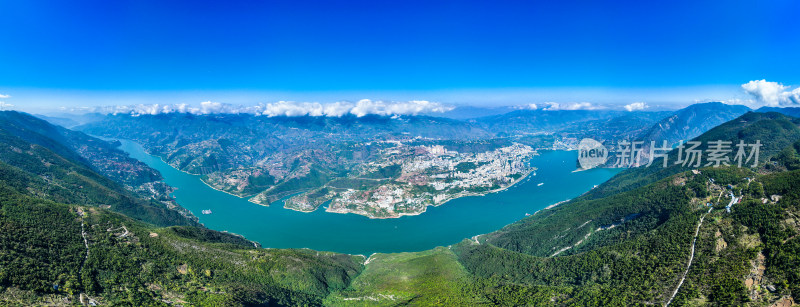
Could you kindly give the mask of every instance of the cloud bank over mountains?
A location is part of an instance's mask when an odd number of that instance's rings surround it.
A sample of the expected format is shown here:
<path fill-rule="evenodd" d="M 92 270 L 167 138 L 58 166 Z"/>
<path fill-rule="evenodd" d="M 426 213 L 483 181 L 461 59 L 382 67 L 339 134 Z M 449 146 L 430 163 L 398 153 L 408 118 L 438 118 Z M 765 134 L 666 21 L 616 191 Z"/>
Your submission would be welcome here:
<path fill-rule="evenodd" d="M 455 109 L 475 107 L 480 108 L 505 107 L 511 109 L 520 109 L 547 111 L 594 110 L 625 110 L 630 112 L 667 109 L 671 109 L 670 103 L 659 100 L 651 101 L 641 92 L 633 92 L 637 98 L 621 98 L 616 101 L 599 103 L 590 97 L 586 100 L 566 100 L 554 103 L 555 96 L 538 98 L 531 93 L 514 96 L 517 101 L 510 101 L 504 105 L 461 104 L 462 97 L 458 99 L 439 95 L 443 103 L 424 100 L 404 100 L 409 98 L 398 97 L 393 100 L 343 100 L 327 103 L 288 101 L 293 97 L 276 97 L 277 102 L 250 104 L 250 94 L 228 96 L 218 93 L 193 94 L 195 98 L 188 98 L 179 94 L 148 94 L 144 96 L 120 100 L 118 96 L 104 98 L 100 100 L 84 93 L 74 94 L 50 93 L 43 96 L 34 95 L 29 92 L 17 93 L 9 93 L 4 90 L 0 94 L 0 110 L 26 110 L 30 112 L 74 112 L 78 113 L 95 112 L 109 114 L 152 115 L 174 113 L 180 113 L 201 115 L 216 114 L 248 114 L 273 117 L 280 116 L 294 117 L 299 116 L 330 117 L 353 116 L 363 117 L 368 115 L 389 116 L 446 113 Z M 729 104 L 745 105 L 754 109 L 764 106 L 775 107 L 800 107 L 800 87 L 762 79 L 747 82 L 738 86 L 725 86 L 723 92 L 713 92 L 703 99 L 694 99 L 693 103 L 719 101 Z M 218 96 L 229 103 L 208 101 L 197 104 L 171 103 L 175 101 L 200 101 L 210 96 Z M 675 108 L 687 105 L 681 100 L 676 100 L 673 104 Z M 14 94 L 13 104 L 5 102 L 13 96 L 7 94 Z M 50 107 L 41 107 L 42 101 L 50 103 Z M 120 105 L 106 105 L 109 101 L 116 101 Z M 499 91 L 498 97 L 506 97 Z M 414 95 L 426 97 L 424 93 Z M 596 93 L 599 98 L 604 93 Z"/>
<path fill-rule="evenodd" d="M 224 103 L 207 101 L 195 106 L 183 103 L 179 104 L 146 104 L 98 107 L 91 109 L 92 112 L 112 114 L 129 114 L 134 116 L 182 113 L 198 115 L 219 114 L 248 114 L 271 117 L 282 116 L 292 117 L 305 116 L 314 116 L 341 117 L 347 115 L 353 115 L 359 117 L 370 115 L 388 116 L 405 115 L 415 115 L 423 113 L 443 113 L 455 108 L 435 102 L 416 100 L 401 102 L 391 102 L 376 100 L 363 99 L 354 103 L 345 101 L 330 103 L 282 101 L 271 103 L 262 103 L 251 106 L 238 106 Z"/>
<path fill-rule="evenodd" d="M 628 104 L 624 106 L 624 109 L 630 112 L 634 111 L 643 110 L 649 107 L 646 103 L 642 102 L 633 102 L 635 103 Z"/>
<path fill-rule="evenodd" d="M 0 110 L 5 110 L 6 108 L 10 108 L 15 106 L 12 104 L 7 103 L 4 101 L 0 101 Z M 4 94 L 0 94 L 0 99 L 6 99 L 11 97 L 10 95 Z"/>
<path fill-rule="evenodd" d="M 790 87 L 777 82 L 774 82 L 763 80 L 754 80 L 741 85 L 745 92 L 753 97 L 755 101 L 751 101 L 751 102 L 771 107 L 796 107 L 800 106 L 800 87 L 790 91 Z"/>
<path fill-rule="evenodd" d="M 544 111 L 571 110 L 596 110 L 605 109 L 605 107 L 593 104 L 589 102 L 558 103 L 556 102 L 545 102 L 540 106 L 534 103 L 522 106 L 520 107 L 524 109 L 536 110 L 540 108 Z"/>

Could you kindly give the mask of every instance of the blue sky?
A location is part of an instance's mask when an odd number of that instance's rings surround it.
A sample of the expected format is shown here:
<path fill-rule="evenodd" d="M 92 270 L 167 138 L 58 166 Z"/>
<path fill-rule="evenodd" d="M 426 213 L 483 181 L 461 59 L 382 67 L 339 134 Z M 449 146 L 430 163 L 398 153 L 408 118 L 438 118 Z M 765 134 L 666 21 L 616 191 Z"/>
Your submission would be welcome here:
<path fill-rule="evenodd" d="M 789 85 L 800 84 L 798 53 L 800 42 L 796 17 L 800 9 L 799 1 L 461 1 L 374 1 L 324 2 L 288 1 L 30 1 L 0 1 L 0 94 L 12 96 L 7 103 L 40 105 L 121 103 L 156 100 L 228 100 L 237 104 L 275 99 L 335 101 L 341 99 L 436 99 L 452 103 L 489 104 L 511 103 L 571 100 L 626 103 L 633 100 L 685 103 L 691 99 L 730 99 L 741 94 L 741 83 L 763 79 Z"/>

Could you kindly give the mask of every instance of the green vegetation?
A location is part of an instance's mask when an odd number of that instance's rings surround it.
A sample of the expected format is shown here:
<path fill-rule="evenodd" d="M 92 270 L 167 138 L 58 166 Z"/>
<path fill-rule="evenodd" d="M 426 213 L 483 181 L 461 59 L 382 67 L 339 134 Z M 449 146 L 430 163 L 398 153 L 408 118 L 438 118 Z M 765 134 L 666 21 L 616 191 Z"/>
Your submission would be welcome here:
<path fill-rule="evenodd" d="M 373 188 L 377 187 L 390 181 L 385 179 L 377 179 L 355 178 L 337 178 L 332 180 L 326 184 L 329 187 L 337 189 L 357 189 L 364 190 Z"/>
<path fill-rule="evenodd" d="M 664 304 L 670 298 L 686 268 L 692 241 L 701 216 L 705 222 L 699 228 L 694 259 L 685 281 L 672 303 L 676 305 L 716 305 L 769 304 L 786 295 L 797 296 L 800 272 L 797 235 L 800 228 L 797 207 L 800 197 L 800 171 L 786 171 L 794 162 L 796 150 L 787 153 L 786 146 L 794 146 L 800 137 L 796 123 L 785 117 L 773 114 L 748 114 L 699 138 L 715 139 L 723 135 L 747 138 L 760 138 L 777 143 L 762 148 L 762 161 L 775 162 L 754 170 L 734 167 L 702 168 L 696 174 L 688 169 L 672 168 L 666 170 L 636 169 L 614 179 L 624 183 L 619 190 L 594 192 L 551 209 L 545 210 L 487 235 L 452 246 L 452 250 L 469 278 L 456 282 L 469 304 L 516 305 L 535 305 L 618 306 Z M 405 300 L 392 301 L 383 296 L 414 282 L 413 278 L 402 285 L 380 288 L 373 285 L 392 284 L 393 268 L 408 264 L 401 254 L 393 257 L 376 256 L 348 290 L 354 294 L 348 298 L 380 298 L 379 304 L 405 305 Z M 730 191 L 744 200 L 732 206 L 732 214 L 725 211 Z M 419 290 L 411 305 L 438 295 Z M 356 286 L 362 278 L 374 287 Z M 716 209 L 708 213 L 708 202 Z M 331 297 L 341 300 L 341 293 Z M 452 283 L 439 283 L 444 288 Z"/>
<path fill-rule="evenodd" d="M 83 295 L 105 305 L 286 305 L 471 306 L 475 305 L 602 306 L 661 305 L 670 299 L 685 272 L 689 273 L 671 304 L 677 305 L 768 305 L 787 295 L 797 300 L 800 289 L 800 130 L 798 120 L 773 113 L 761 114 L 749 113 L 699 136 L 698 140 L 762 140 L 762 166 L 756 168 L 710 167 L 693 170 L 674 166 L 663 169 L 650 167 L 626 171 L 602 186 L 574 200 L 540 212 L 496 231 L 452 246 L 420 252 L 372 255 L 365 264 L 361 256 L 293 249 L 261 249 L 240 236 L 213 231 L 191 223 L 180 226 L 158 219 L 158 204 L 139 199 L 85 165 L 0 129 L 0 186 L 0 305 L 53 305 L 68 300 L 75 304 Z M 311 189 L 300 178 L 275 185 L 273 192 L 282 193 Z M 315 185 L 328 181 L 336 175 L 313 167 L 306 177 Z M 312 190 L 311 197 L 323 197 L 327 189 Z M 123 215 L 119 211 L 142 220 L 158 221 L 157 226 Z M 687 272 L 693 242 L 696 252 Z M 382 169 L 375 176 L 393 172 L 389 169 Z M 107 203 L 113 211 L 102 209 Z"/>
<path fill-rule="evenodd" d="M 757 113 L 749 112 L 736 119 L 729 121 L 710 130 L 695 139 L 703 144 L 697 148 L 703 150 L 707 149 L 708 142 L 717 140 L 730 141 L 736 145 L 740 139 L 748 144 L 752 144 L 759 140 L 762 144 L 759 157 L 759 165 L 764 166 L 769 159 L 787 148 L 800 138 L 800 119 L 786 116 L 778 113 Z M 646 185 L 667 177 L 691 169 L 682 165 L 669 164 L 666 168 L 662 167 L 662 159 L 656 159 L 651 166 L 626 170 L 586 194 L 585 197 L 592 198 L 604 197 Z M 668 161 L 677 162 L 677 151 L 673 150 L 668 155 Z"/>
<path fill-rule="evenodd" d="M 287 196 L 312 189 L 323 185 L 330 180 L 332 175 L 324 169 L 312 165 L 306 175 L 289 179 L 273 186 L 260 194 L 259 196 L 263 195 L 263 199 L 265 199 L 259 203 L 265 204 L 269 204 Z"/>
<path fill-rule="evenodd" d="M 384 167 L 380 168 L 374 172 L 361 176 L 361 178 L 378 179 L 387 179 L 396 178 L 400 176 L 403 167 L 399 164 L 394 164 Z"/>
<path fill-rule="evenodd" d="M 344 289 L 362 269 L 362 257 L 325 252 L 287 249 L 261 249 L 242 237 L 206 229 L 159 202 L 139 198 L 114 181 L 97 173 L 87 165 L 75 160 L 80 157 L 42 135 L 16 126 L 13 135 L 4 125 L 0 131 L 0 207 L 0 305 L 47 305 L 75 303 L 91 299 L 101 304 L 138 306 L 179 304 L 200 305 L 319 305 L 330 292 Z M 22 134 L 67 153 L 68 159 L 41 145 L 30 143 L 17 136 Z"/>
<path fill-rule="evenodd" d="M 266 189 L 270 187 L 275 184 L 275 178 L 268 174 L 263 174 L 259 176 L 254 176 L 248 177 L 248 185 L 241 192 L 242 194 L 247 195 L 251 195 L 257 193 Z"/>
<path fill-rule="evenodd" d="M 279 250 L 248 247 L 240 237 L 193 227 L 157 228 L 102 209 L 57 204 L 21 195 L 2 186 L 0 223 L 2 227 L 0 257 L 0 302 L 13 303 L 16 297 L 9 294 L 18 290 L 44 295 L 48 294 L 64 296 L 75 300 L 80 292 L 107 304 L 163 305 L 168 301 L 204 305 L 257 304 L 272 303 L 284 305 L 316 305 L 331 291 L 344 289 L 361 269 L 361 257 L 305 250 Z M 86 252 L 81 234 L 81 224 L 86 228 L 89 255 L 84 263 Z M 16 301 L 26 305 L 40 303 L 35 301 Z"/>
<path fill-rule="evenodd" d="M 470 286 L 472 281 L 467 272 L 457 260 L 456 256 L 447 248 L 440 247 L 432 250 L 414 253 L 376 254 L 372 255 L 366 268 L 351 284 L 347 290 L 335 293 L 326 299 L 326 304 L 333 306 L 389 306 L 406 305 L 431 306 L 435 305 L 462 306 L 472 305 L 480 301 L 475 297 L 470 297 L 464 288 Z"/>
<path fill-rule="evenodd" d="M 169 209 L 165 205 L 154 200 L 146 200 L 138 197 L 114 181 L 98 174 L 85 166 L 64 158 L 44 147 L 28 143 L 0 129 L 0 166 L 0 182 L 20 193 L 38 197 L 62 203 L 98 206 L 108 206 L 113 210 L 141 220 L 163 226 L 172 225 L 196 225 L 195 221 L 184 216 L 178 211 Z"/>
<path fill-rule="evenodd" d="M 458 172 L 468 172 L 472 170 L 476 169 L 482 165 L 488 164 L 488 162 L 477 163 L 471 162 L 463 162 L 456 165 L 455 170 Z"/>

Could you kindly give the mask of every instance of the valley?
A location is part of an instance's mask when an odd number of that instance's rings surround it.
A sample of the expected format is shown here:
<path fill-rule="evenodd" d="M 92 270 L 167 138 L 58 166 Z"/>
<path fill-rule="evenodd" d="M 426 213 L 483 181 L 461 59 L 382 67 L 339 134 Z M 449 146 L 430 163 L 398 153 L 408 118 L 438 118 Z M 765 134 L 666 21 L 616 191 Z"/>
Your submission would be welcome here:
<path fill-rule="evenodd" d="M 227 307 L 531 307 L 800 307 L 800 72 L 798 28 L 799 1 L 238 1 L 53 1 L 0 1 L 0 307 L 34 306 Z"/>
<path fill-rule="evenodd" d="M 539 166 L 535 176 L 531 175 L 506 190 L 479 196 L 468 196 L 452 200 L 445 205 L 427 208 L 424 214 L 392 219 L 371 219 L 361 215 L 332 213 L 321 208 L 308 212 L 285 209 L 282 202 L 289 203 L 293 196 L 279 200 L 269 206 L 260 206 L 238 197 L 215 190 L 204 184 L 201 176 L 184 173 L 163 162 L 160 158 L 147 154 L 141 146 L 133 142 L 123 140 L 121 148 L 137 159 L 144 162 L 161 173 L 166 183 L 177 188 L 172 194 L 180 205 L 198 214 L 199 222 L 212 229 L 239 234 L 266 247 L 277 248 L 305 248 L 354 254 L 369 255 L 376 252 L 391 252 L 418 251 L 457 243 L 462 239 L 478 234 L 487 233 L 565 199 L 575 197 L 616 174 L 618 170 L 604 169 L 573 173 L 576 152 L 554 151 L 545 151 L 530 160 L 530 164 Z M 212 214 L 200 215 L 201 210 L 212 210 Z M 544 180 L 549 187 L 537 185 Z"/>
<path fill-rule="evenodd" d="M 123 184 L 137 176 L 98 175 L 104 165 L 84 161 L 77 146 L 74 150 L 32 128 L 49 126 L 43 121 L 30 122 L 23 130 L 1 130 L 9 150 L 0 152 L 0 183 L 4 253 L 0 259 L 0 300 L 9 304 L 50 304 L 84 300 L 102 304 L 129 303 L 167 305 L 263 304 L 348 306 L 353 305 L 613 305 L 686 304 L 759 305 L 791 301 L 800 281 L 797 269 L 797 174 L 800 157 L 800 121 L 777 113 L 750 112 L 703 132 L 695 140 L 764 141 L 757 168 L 719 167 L 690 168 L 677 163 L 661 169 L 660 164 L 623 170 L 601 168 L 575 172 L 577 151 L 544 150 L 523 137 L 455 140 L 424 139 L 419 136 L 365 143 L 370 159 L 334 174 L 346 175 L 312 183 L 322 188 L 340 188 L 334 192 L 378 194 L 360 201 L 345 214 L 335 213 L 337 199 L 312 187 L 290 189 L 266 207 L 208 186 L 209 175 L 191 174 L 168 163 L 135 141 L 119 139 L 119 152 L 94 153 L 93 160 L 106 161 L 106 155 L 137 162 L 138 168 L 154 174 L 175 204 L 160 202 L 158 196 L 137 192 L 137 186 Z M 372 218 L 367 208 L 386 207 L 394 198 L 435 197 L 437 190 L 459 196 L 442 205 L 427 202 L 420 214 L 384 219 Z M 306 174 L 330 172 L 342 166 L 309 163 Z M 61 261 L 40 267 L 32 265 L 47 254 Z M 7 113 L 4 122 L 18 122 L 27 115 Z M 38 238 L 63 246 L 57 249 L 35 243 Z M 423 193 L 393 187 L 427 187 Z M 122 215 L 127 213 L 158 224 L 152 224 Z"/>
<path fill-rule="evenodd" d="M 392 218 L 422 214 L 430 206 L 437 206 L 456 198 L 498 191 L 509 187 L 535 170 L 526 162 L 539 150 L 574 150 L 580 138 L 589 137 L 608 143 L 626 139 L 648 141 L 655 137 L 669 135 L 669 142 L 694 137 L 718 124 L 744 113 L 748 108 L 717 103 L 702 103 L 674 112 L 574 111 L 522 110 L 468 120 L 458 120 L 427 116 L 386 117 L 370 116 L 314 117 L 275 117 L 246 114 L 226 114 L 202 116 L 179 113 L 154 115 L 124 114 L 111 115 L 75 128 L 98 136 L 131 140 L 143 145 L 147 152 L 158 156 L 175 168 L 203 177 L 203 181 L 214 188 L 265 206 L 287 197 L 285 208 L 306 212 L 313 211 L 329 201 L 326 211 L 338 213 L 352 213 L 374 218 Z M 662 122 L 669 116 L 679 123 L 667 124 Z M 698 126 L 687 132 L 681 127 Z"/>

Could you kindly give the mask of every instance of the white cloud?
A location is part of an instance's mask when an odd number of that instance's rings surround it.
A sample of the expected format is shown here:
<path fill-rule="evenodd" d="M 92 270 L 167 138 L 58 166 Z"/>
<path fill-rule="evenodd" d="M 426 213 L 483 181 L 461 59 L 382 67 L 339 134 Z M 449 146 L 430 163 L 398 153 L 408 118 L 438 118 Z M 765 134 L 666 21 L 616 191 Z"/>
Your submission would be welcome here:
<path fill-rule="evenodd" d="M 263 115 L 271 117 L 278 116 L 286 116 L 290 117 L 301 116 L 321 116 L 325 115 L 323 105 L 319 103 L 312 103 L 304 102 L 300 103 L 281 101 L 276 103 L 269 103 L 264 106 L 264 110 L 258 115 Z M 338 115 L 339 116 L 344 115 L 342 114 Z"/>
<path fill-rule="evenodd" d="M 647 104 L 643 102 L 635 102 L 624 106 L 625 109 L 630 112 L 634 111 L 641 110 L 648 108 Z"/>
<path fill-rule="evenodd" d="M 237 106 L 224 103 L 207 101 L 201 103 L 199 107 L 182 104 L 163 105 L 159 104 L 142 104 L 126 106 L 110 106 L 94 108 L 94 112 L 117 114 L 130 114 L 135 116 L 144 115 L 153 115 L 173 113 L 186 113 L 199 115 L 218 114 L 251 114 L 259 116 L 267 116 L 271 117 L 280 116 L 294 117 L 299 116 L 320 116 L 339 117 L 350 114 L 360 117 L 368 115 L 393 116 L 398 115 L 415 115 L 423 113 L 439 113 L 453 110 L 453 106 L 447 106 L 434 102 L 414 100 L 405 102 L 395 102 L 375 101 L 367 99 L 363 99 L 355 103 L 345 101 L 330 103 L 282 101 L 271 103 L 263 103 L 251 106 Z"/>
<path fill-rule="evenodd" d="M 548 111 L 563 110 L 596 110 L 601 109 L 604 107 L 593 105 L 592 103 L 586 102 L 564 103 L 564 104 L 553 102 L 546 102 L 547 107 L 542 110 Z"/>
<path fill-rule="evenodd" d="M 790 91 L 789 87 L 777 82 L 774 82 L 763 80 L 754 80 L 741 85 L 742 89 L 748 94 L 754 97 L 756 101 L 765 106 L 774 107 L 800 106 L 800 87 Z"/>
<path fill-rule="evenodd" d="M 11 96 L 6 94 L 0 94 L 0 99 L 4 99 L 11 98 Z"/>
<path fill-rule="evenodd" d="M 4 109 L 8 108 L 15 106 L 13 104 L 9 104 L 3 101 L 0 101 L 0 110 L 6 110 Z"/>
<path fill-rule="evenodd" d="M 426 101 L 416 100 L 405 102 L 393 102 L 389 103 L 381 101 L 374 101 L 367 99 L 361 99 L 350 111 L 350 113 L 359 117 L 371 114 L 384 116 L 395 115 L 413 115 L 430 112 L 442 113 L 453 109 L 453 107 L 444 106 L 438 103 Z"/>

